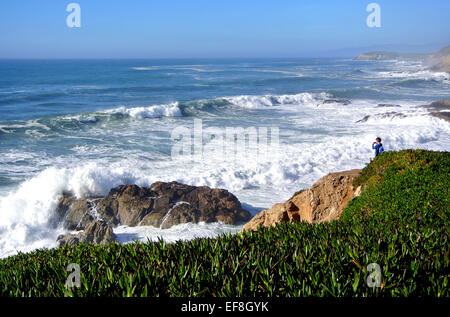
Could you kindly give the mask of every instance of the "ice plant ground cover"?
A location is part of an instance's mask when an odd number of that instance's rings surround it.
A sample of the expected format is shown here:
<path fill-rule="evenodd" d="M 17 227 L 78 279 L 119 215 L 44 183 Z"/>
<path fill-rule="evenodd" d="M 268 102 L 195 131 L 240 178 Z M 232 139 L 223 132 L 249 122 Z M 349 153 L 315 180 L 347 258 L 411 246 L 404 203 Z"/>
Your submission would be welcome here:
<path fill-rule="evenodd" d="M 168 243 L 163 241 L 143 243 L 139 242 L 126 244 L 114 243 L 105 246 L 81 245 L 23 253 L 0 260 L 0 296 L 428 296 L 449 297 L 449 258 L 448 237 L 450 220 L 449 197 L 450 153 L 419 150 L 407 150 L 398 152 L 386 152 L 365 167 L 360 177 L 355 180 L 355 185 L 364 185 L 361 196 L 350 201 L 340 220 L 313 225 L 305 223 L 283 223 L 271 228 L 262 228 L 258 231 Z M 80 287 L 66 288 L 65 284 L 68 274 L 66 268 L 71 263 L 79 263 L 81 283 Z M 366 285 L 371 272 L 367 270 L 370 263 L 377 263 L 380 268 L 381 285 L 373 287 Z"/>

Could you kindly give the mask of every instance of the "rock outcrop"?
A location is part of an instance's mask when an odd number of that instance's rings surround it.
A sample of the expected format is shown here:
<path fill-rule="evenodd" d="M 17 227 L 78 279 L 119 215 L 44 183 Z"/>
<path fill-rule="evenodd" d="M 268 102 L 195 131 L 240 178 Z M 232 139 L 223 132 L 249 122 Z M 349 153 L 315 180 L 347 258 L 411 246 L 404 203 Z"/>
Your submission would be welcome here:
<path fill-rule="evenodd" d="M 450 122 L 450 100 L 440 100 L 442 101 L 438 101 L 431 103 L 432 104 L 421 106 L 427 109 L 430 113 L 432 115 Z"/>
<path fill-rule="evenodd" d="M 348 201 L 360 194 L 361 188 L 353 188 L 353 180 L 360 174 L 361 170 L 356 169 L 348 171 L 328 174 L 320 179 L 308 189 L 298 192 L 286 202 L 276 204 L 269 209 L 261 211 L 246 224 L 244 225 L 243 230 L 255 230 L 261 226 L 267 227 L 282 222 L 296 222 L 305 221 L 309 223 L 317 223 L 334 220 L 339 218 Z"/>
<path fill-rule="evenodd" d="M 351 104 L 351 101 L 347 99 L 327 99 L 322 102 L 324 104 L 338 104 L 347 105 Z"/>
<path fill-rule="evenodd" d="M 105 221 L 99 220 L 94 220 L 88 224 L 83 231 L 77 234 L 71 234 L 61 235 L 57 238 L 57 242 L 59 246 L 64 245 L 75 245 L 81 242 L 87 243 L 98 244 L 105 244 L 116 241 L 116 237 L 111 227 L 107 225 Z"/>
<path fill-rule="evenodd" d="M 223 189 L 213 189 L 205 186 L 197 187 L 174 182 L 167 183 L 163 182 L 157 182 L 148 187 L 142 187 L 135 185 L 122 185 L 110 190 L 109 194 L 103 197 L 95 197 L 87 199 L 77 199 L 73 197 L 63 196 L 57 209 L 61 213 L 64 209 L 63 227 L 68 230 L 84 230 L 97 219 L 102 219 L 109 226 L 114 227 L 118 225 L 137 226 L 149 225 L 165 229 L 178 224 L 190 222 L 194 223 L 203 222 L 223 222 L 229 224 L 234 224 L 246 221 L 250 218 L 250 213 L 243 209 L 239 201 L 234 195 Z"/>

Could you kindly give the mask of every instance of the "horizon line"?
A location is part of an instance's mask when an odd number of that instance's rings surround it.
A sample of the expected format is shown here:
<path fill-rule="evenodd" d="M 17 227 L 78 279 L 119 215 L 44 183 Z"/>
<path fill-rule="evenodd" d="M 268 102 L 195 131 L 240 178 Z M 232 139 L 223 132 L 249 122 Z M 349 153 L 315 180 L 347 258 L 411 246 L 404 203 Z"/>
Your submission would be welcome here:
<path fill-rule="evenodd" d="M 219 59 L 230 59 L 228 60 L 237 59 L 290 59 L 313 58 L 322 58 L 327 59 L 340 58 L 345 59 L 349 58 L 353 58 L 356 56 L 302 56 L 280 57 L 268 57 L 270 56 L 258 57 L 247 56 L 239 57 L 227 57 L 220 56 L 216 57 L 0 57 L 0 60 L 133 60 L 144 59 L 148 60 L 152 59 L 157 60 L 168 59 L 166 60 L 185 59 L 212 59 L 210 60 Z"/>

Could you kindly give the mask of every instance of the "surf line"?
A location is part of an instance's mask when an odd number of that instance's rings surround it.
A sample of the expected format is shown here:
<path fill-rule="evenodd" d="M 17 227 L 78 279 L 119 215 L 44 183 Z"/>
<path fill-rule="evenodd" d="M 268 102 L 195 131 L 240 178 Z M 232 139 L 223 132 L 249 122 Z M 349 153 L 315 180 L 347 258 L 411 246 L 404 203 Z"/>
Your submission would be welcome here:
<path fill-rule="evenodd" d="M 171 134 L 171 139 L 173 142 L 171 153 L 172 160 L 182 159 L 194 163 L 201 163 L 210 158 L 215 158 L 222 161 L 227 161 L 234 163 L 244 160 L 252 161 L 254 163 L 266 163 L 268 160 L 272 162 L 280 158 L 279 127 L 274 126 L 270 127 L 221 127 L 208 127 L 204 129 L 201 119 L 194 119 L 193 134 L 188 127 L 179 126 L 174 129 Z"/>

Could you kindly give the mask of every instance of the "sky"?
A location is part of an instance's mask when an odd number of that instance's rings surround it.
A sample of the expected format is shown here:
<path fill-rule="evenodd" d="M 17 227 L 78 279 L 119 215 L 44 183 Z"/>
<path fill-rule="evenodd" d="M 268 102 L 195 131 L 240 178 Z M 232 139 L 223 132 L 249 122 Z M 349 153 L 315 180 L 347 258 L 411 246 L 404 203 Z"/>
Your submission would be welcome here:
<path fill-rule="evenodd" d="M 344 1 L 326 0 L 121 0 L 0 0 L 0 58 L 203 58 L 280 57 L 351 56 L 359 52 L 375 50 L 392 50 L 406 52 L 431 52 L 450 44 L 450 0 L 367 0 L 348 0 Z M 69 14 L 66 10 L 67 5 L 73 2 L 78 3 L 81 9 L 81 27 L 69 28 L 65 22 Z M 368 14 L 366 6 L 373 1 L 380 5 L 381 11 L 381 27 L 368 27 L 366 21 Z"/>

